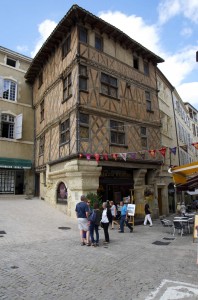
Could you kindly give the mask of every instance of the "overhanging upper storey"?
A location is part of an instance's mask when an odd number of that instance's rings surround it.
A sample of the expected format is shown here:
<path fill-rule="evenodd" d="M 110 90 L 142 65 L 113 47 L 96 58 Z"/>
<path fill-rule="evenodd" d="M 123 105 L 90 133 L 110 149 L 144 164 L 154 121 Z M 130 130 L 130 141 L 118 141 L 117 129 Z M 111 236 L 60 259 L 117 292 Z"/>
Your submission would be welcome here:
<path fill-rule="evenodd" d="M 164 62 L 164 60 L 131 38 L 126 34 L 112 25 L 106 22 L 100 18 L 94 15 L 82 8 L 74 4 L 71 8 L 63 18 L 58 24 L 36 55 L 31 64 L 25 76 L 25 77 L 29 82 L 33 83 L 40 70 L 41 70 L 45 63 L 56 48 L 62 41 L 65 36 L 65 32 L 70 31 L 72 27 L 80 23 L 86 24 L 90 24 L 91 28 L 97 28 L 101 34 L 104 33 L 109 36 L 109 38 L 113 39 L 126 47 L 131 49 L 131 51 L 135 52 L 139 55 L 143 56 L 155 64 L 159 63 Z"/>

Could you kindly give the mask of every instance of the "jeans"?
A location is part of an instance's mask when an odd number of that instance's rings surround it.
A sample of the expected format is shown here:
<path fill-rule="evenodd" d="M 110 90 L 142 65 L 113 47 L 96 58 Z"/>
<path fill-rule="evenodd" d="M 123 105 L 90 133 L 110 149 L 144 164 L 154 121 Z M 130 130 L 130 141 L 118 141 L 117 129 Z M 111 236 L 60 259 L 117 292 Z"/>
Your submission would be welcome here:
<path fill-rule="evenodd" d="M 96 242 L 98 245 L 99 241 L 99 235 L 98 228 L 99 226 L 91 222 L 90 225 L 90 232 L 91 242 L 94 243 Z M 94 230 L 96 235 L 96 240 L 94 240 Z"/>
<path fill-rule="evenodd" d="M 102 223 L 105 237 L 105 241 L 108 242 L 109 242 L 109 235 L 108 231 L 109 223 Z"/>
<path fill-rule="evenodd" d="M 126 224 L 126 225 L 130 230 L 131 232 L 133 230 L 132 226 L 128 223 L 128 220 L 126 220 L 126 215 L 122 215 L 124 216 L 121 216 L 120 223 L 120 231 L 123 232 L 124 232 L 124 224 Z"/>

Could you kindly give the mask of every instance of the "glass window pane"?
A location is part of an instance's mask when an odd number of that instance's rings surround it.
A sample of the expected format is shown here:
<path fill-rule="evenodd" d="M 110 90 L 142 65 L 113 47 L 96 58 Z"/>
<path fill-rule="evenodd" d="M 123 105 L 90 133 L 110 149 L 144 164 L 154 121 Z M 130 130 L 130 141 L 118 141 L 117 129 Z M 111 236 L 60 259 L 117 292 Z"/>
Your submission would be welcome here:
<path fill-rule="evenodd" d="M 108 90 L 109 92 L 108 87 L 108 86 L 104 84 L 102 84 L 101 87 L 101 92 L 104 94 L 108 95 Z"/>
<path fill-rule="evenodd" d="M 87 90 L 87 79 L 85 78 L 80 78 L 79 81 L 79 86 L 81 90 Z"/>
<path fill-rule="evenodd" d="M 95 36 L 95 48 L 98 50 L 102 50 L 103 46 L 102 38 L 98 36 Z"/>
<path fill-rule="evenodd" d="M 112 87 L 110 87 L 109 90 L 109 95 L 115 98 L 117 98 L 117 89 Z"/>
<path fill-rule="evenodd" d="M 82 42 L 87 43 L 87 30 L 86 29 L 81 27 L 79 30 L 79 40 Z"/>
<path fill-rule="evenodd" d="M 80 123 L 89 124 L 89 115 L 81 113 L 80 114 Z"/>
<path fill-rule="evenodd" d="M 110 85 L 115 86 L 113 87 L 117 87 L 117 79 L 112 77 L 110 77 Z"/>
<path fill-rule="evenodd" d="M 109 83 L 109 76 L 103 73 L 101 73 L 101 81 L 105 83 Z"/>
<path fill-rule="evenodd" d="M 123 133 L 118 133 L 118 144 L 125 144 L 125 134 Z"/>
<path fill-rule="evenodd" d="M 146 101 L 146 109 L 149 111 L 151 111 L 151 101 Z"/>
<path fill-rule="evenodd" d="M 117 133 L 115 132 L 111 132 L 111 143 L 117 143 Z"/>

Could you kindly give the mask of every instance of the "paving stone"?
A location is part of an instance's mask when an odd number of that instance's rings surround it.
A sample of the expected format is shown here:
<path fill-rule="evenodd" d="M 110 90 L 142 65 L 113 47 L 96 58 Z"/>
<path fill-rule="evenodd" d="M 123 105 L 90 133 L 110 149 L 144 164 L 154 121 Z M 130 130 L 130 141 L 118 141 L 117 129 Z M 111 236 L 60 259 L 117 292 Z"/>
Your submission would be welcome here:
<path fill-rule="evenodd" d="M 168 280 L 197 284 L 197 267 L 196 263 L 197 255 L 197 244 L 193 244 L 191 234 L 183 237 L 175 236 L 175 240 L 169 240 L 170 244 L 166 246 L 152 245 L 156 241 L 162 241 L 164 237 L 168 238 L 172 235 L 163 233 L 163 227 L 159 221 L 154 221 L 154 226 L 150 228 L 146 226 L 136 226 L 132 235 L 126 227 L 124 235 L 118 234 L 117 230 L 110 231 L 110 237 L 111 241 L 107 248 L 102 246 L 96 248 L 92 247 L 81 247 L 76 219 L 72 219 L 52 207 L 44 201 L 35 198 L 29 201 L 23 199 L 11 200 L 0 200 L 0 230 L 4 230 L 7 234 L 0 241 L 1 256 L 0 265 L 0 299 L 53 300 L 71 299 L 90 300 L 96 299 L 107 300 L 124 299 L 143 300 L 160 285 L 163 280 Z M 99 231 L 101 240 L 104 240 L 103 230 Z M 61 230 L 57 227 L 70 227 L 70 230 Z"/>

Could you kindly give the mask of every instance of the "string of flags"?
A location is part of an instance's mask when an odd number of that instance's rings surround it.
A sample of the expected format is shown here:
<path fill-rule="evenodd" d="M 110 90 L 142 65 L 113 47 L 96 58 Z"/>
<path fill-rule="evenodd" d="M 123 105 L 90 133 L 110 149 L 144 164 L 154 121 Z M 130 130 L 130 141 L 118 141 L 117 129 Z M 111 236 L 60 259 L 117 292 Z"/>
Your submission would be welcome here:
<path fill-rule="evenodd" d="M 133 160 L 138 159 L 138 154 L 140 158 L 144 160 L 147 152 L 148 152 L 151 157 L 154 158 L 156 157 L 157 152 L 159 152 L 163 157 L 165 159 L 167 149 L 169 149 L 169 153 L 171 153 L 175 155 L 178 147 L 166 148 L 168 147 L 162 147 L 161 149 L 143 150 L 137 152 L 117 153 L 108 154 L 108 153 L 101 154 L 97 153 L 92 154 L 90 153 L 83 154 L 81 153 L 79 154 L 79 158 L 87 157 L 85 158 L 88 160 L 92 160 L 90 159 L 95 158 L 96 161 L 103 160 L 109 161 L 109 158 L 113 158 L 115 160 L 119 159 L 117 158 L 121 158 L 125 161 L 129 158 Z M 182 146 L 178 146 L 181 148 L 186 151 L 187 151 L 188 147 L 188 145 L 184 145 Z M 198 150 L 198 142 L 190 144 L 193 146 Z"/>

